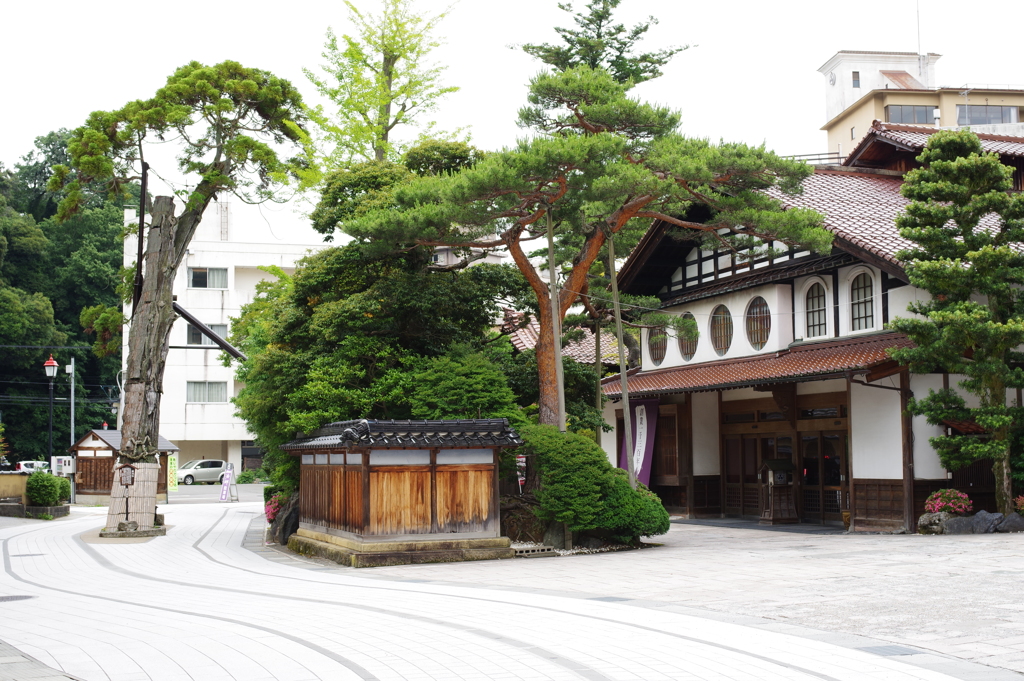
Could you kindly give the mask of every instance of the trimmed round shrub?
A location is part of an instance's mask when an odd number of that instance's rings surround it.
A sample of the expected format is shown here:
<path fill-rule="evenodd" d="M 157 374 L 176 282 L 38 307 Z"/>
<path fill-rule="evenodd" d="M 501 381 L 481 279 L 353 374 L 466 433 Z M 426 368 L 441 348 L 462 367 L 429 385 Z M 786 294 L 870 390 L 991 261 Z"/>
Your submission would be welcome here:
<path fill-rule="evenodd" d="M 612 466 L 605 453 L 593 440 L 571 433 L 562 433 L 552 426 L 531 426 L 519 428 L 526 454 L 535 456 L 541 479 L 541 487 L 536 494 L 539 504 L 538 514 L 541 518 L 565 523 L 573 531 L 599 531 L 618 541 L 632 542 L 643 536 L 663 534 L 669 530 L 669 516 L 657 497 L 639 482 L 636 491 L 629 486 L 627 473 Z"/>
<path fill-rule="evenodd" d="M 963 515 L 972 511 L 973 504 L 968 495 L 955 489 L 941 489 L 931 494 L 925 502 L 925 511 L 929 513 L 934 513 L 945 512 L 957 515 Z"/>
<path fill-rule="evenodd" d="M 61 500 L 61 487 L 60 478 L 44 471 L 36 471 L 30 475 L 26 483 L 26 494 L 31 504 L 35 506 L 57 506 Z"/>
<path fill-rule="evenodd" d="M 71 482 L 70 478 L 64 477 L 58 477 L 60 489 L 59 490 L 59 496 L 61 501 L 70 501 L 71 497 Z"/>

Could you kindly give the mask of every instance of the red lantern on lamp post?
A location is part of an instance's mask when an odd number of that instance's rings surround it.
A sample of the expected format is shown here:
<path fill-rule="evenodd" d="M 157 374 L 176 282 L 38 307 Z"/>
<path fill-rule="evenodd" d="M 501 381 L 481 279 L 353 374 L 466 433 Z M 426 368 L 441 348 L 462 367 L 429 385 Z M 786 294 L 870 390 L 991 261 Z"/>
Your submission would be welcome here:
<path fill-rule="evenodd" d="M 49 381 L 49 407 L 48 430 L 48 457 L 52 460 L 53 452 L 53 431 L 52 427 L 53 423 L 53 409 L 54 381 L 58 368 L 58 364 L 54 359 L 51 354 L 49 358 L 43 365 L 45 373 Z"/>

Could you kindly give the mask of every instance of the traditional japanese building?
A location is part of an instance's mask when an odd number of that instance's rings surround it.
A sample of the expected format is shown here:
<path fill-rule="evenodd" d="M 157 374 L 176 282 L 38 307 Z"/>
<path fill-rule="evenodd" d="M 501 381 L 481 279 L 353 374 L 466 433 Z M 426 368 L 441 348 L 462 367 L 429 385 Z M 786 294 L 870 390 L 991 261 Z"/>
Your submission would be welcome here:
<path fill-rule="evenodd" d="M 858 530 L 912 529 L 927 495 L 950 485 L 969 493 L 977 508 L 994 509 L 994 479 L 986 461 L 953 473 L 943 468 L 928 439 L 963 424 L 929 425 L 924 418 L 903 416 L 907 398 L 957 383 L 957 377 L 940 374 L 911 375 L 890 358 L 888 349 L 908 345 L 909 339 L 885 329 L 891 318 L 908 315 L 907 305 L 929 294 L 910 285 L 896 253 L 910 244 L 899 236 L 894 220 L 908 202 L 899 194 L 904 172 L 918 164 L 914 159 L 936 128 L 875 123 L 843 165 L 818 166 L 798 196 L 776 194 L 786 207 L 808 207 L 825 215 L 825 227 L 835 235 L 832 252 L 822 255 L 791 248 L 782 256 L 745 262 L 726 251 L 704 251 L 696 241 L 681 240 L 668 224 L 655 223 L 630 255 L 621 272 L 620 285 L 627 293 L 659 297 L 664 312 L 694 318 L 701 336 L 691 341 L 644 331 L 642 367 L 627 376 L 632 407 L 643 424 L 637 435 L 640 475 L 670 508 L 693 517 L 727 515 L 761 517 L 769 497 L 765 471 L 782 470 L 778 482 L 791 486 L 798 517 L 805 522 L 849 521 Z M 611 457 L 623 445 L 622 406 L 619 376 L 604 380 L 606 422 L 617 427 L 602 440 Z M 1020 189 L 1024 143 L 1023 137 L 981 135 L 984 146 L 1018 169 L 1014 186 Z M 792 474 L 776 464 L 781 460 L 792 463 Z"/>

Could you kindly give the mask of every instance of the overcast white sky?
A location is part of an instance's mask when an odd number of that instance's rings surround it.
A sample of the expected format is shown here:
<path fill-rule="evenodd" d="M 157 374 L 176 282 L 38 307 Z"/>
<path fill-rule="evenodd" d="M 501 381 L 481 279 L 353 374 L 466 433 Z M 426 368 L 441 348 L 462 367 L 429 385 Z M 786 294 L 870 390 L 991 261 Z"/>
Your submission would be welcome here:
<path fill-rule="evenodd" d="M 91 110 L 118 108 L 131 99 L 149 97 L 175 68 L 193 59 L 210 64 L 230 58 L 293 80 L 309 100 L 314 93 L 300 69 L 318 65 L 326 27 L 347 31 L 346 13 L 342 2 L 183 0 L 168 3 L 116 0 L 5 3 L 0 40 L 0 90 L 3 94 L 0 161 L 9 167 L 31 148 L 34 138 L 56 128 L 79 126 Z M 757 144 L 763 142 L 781 154 L 824 152 L 824 77 L 815 70 L 839 49 L 917 51 L 916 1 L 737 0 L 717 3 L 656 0 L 624 0 L 619 16 L 629 23 L 652 13 L 662 22 L 650 32 L 646 45 L 654 48 L 676 44 L 699 45 L 677 56 L 661 78 L 637 87 L 636 95 L 681 109 L 685 134 Z M 541 65 L 509 44 L 555 40 L 552 27 L 570 25 L 569 15 L 556 9 L 556 0 L 460 0 L 438 31 L 447 44 L 436 51 L 437 62 L 448 65 L 446 82 L 463 88 L 444 102 L 436 118 L 443 129 L 470 126 L 474 144 L 487 149 L 507 145 L 522 133 L 513 125 L 530 77 Z M 1022 0 L 989 0 L 979 5 L 961 1 L 931 0 L 921 3 L 922 50 L 943 54 L 937 66 L 939 84 L 1024 83 L 1016 35 L 1024 17 Z M 426 11 L 438 11 L 450 3 L 439 0 L 417 0 Z M 378 0 L 356 0 L 360 7 L 375 7 Z"/>

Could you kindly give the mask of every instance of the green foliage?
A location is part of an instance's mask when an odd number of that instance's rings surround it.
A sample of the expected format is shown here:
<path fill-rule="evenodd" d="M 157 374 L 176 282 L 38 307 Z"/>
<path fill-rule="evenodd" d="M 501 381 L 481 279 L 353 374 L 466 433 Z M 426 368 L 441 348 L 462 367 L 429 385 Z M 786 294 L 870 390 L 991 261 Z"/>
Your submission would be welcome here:
<path fill-rule="evenodd" d="M 524 452 L 535 457 L 539 467 L 542 486 L 536 493 L 540 506 L 538 513 L 543 519 L 566 523 L 572 531 L 599 531 L 618 541 L 635 542 L 642 536 L 662 535 L 669 530 L 669 516 L 657 497 L 641 485 L 635 490 L 631 489 L 625 472 L 612 467 L 602 449 L 590 439 L 580 435 L 560 433 L 554 426 L 521 426 L 520 433 L 524 440 Z"/>
<path fill-rule="evenodd" d="M 653 16 L 629 29 L 612 21 L 613 10 L 620 4 L 621 0 L 592 0 L 586 5 L 588 13 L 576 12 L 572 18 L 578 29 L 555 28 L 565 45 L 539 44 L 528 44 L 521 46 L 525 52 L 560 71 L 571 69 L 578 66 L 606 69 L 617 82 L 632 85 L 661 76 L 661 68 L 675 55 L 689 46 L 676 47 L 645 53 L 634 53 L 635 46 L 644 36 L 652 25 L 659 23 Z M 572 12 L 572 3 L 558 3 L 559 10 Z"/>
<path fill-rule="evenodd" d="M 108 307 L 104 305 L 83 308 L 80 318 L 80 323 L 86 334 L 96 334 L 93 350 L 97 357 L 104 357 L 120 352 L 122 345 L 122 327 L 128 320 L 118 307 Z"/>
<path fill-rule="evenodd" d="M 303 142 L 305 115 L 299 93 L 289 82 L 263 70 L 244 67 L 237 62 L 226 61 L 210 67 L 194 61 L 178 69 L 152 99 L 132 101 L 120 110 L 92 112 L 85 125 L 72 132 L 68 147 L 70 165 L 56 166 L 47 189 L 64 193 L 56 216 L 62 221 L 81 211 L 86 205 L 85 185 L 95 182 L 104 182 L 109 197 L 122 200 L 131 195 L 129 188 L 143 159 L 144 144 L 173 137 L 183 142 L 177 158 L 179 170 L 193 181 L 191 190 L 182 191 L 186 211 L 201 211 L 218 192 L 229 191 L 245 201 L 273 200 L 276 181 L 283 181 L 294 164 L 280 160 L 277 149 L 287 142 Z"/>
<path fill-rule="evenodd" d="M 261 469 L 257 470 L 247 470 L 240 473 L 236 479 L 237 484 L 251 484 L 265 480 L 269 477 L 267 473 L 264 470 Z"/>
<path fill-rule="evenodd" d="M 311 216 L 314 229 L 326 235 L 330 241 L 338 225 L 351 218 L 375 209 L 387 209 L 393 202 L 393 187 L 411 179 L 412 175 L 406 167 L 389 161 L 369 161 L 355 164 L 343 170 L 332 172 L 326 176 L 321 193 L 321 197 Z"/>
<path fill-rule="evenodd" d="M 442 419 L 509 418 L 514 422 L 523 420 L 515 404 L 515 396 L 509 387 L 505 375 L 481 354 L 470 354 L 462 356 L 444 356 L 425 360 L 419 369 L 413 372 L 409 378 L 411 390 L 408 396 L 411 414 L 416 419 Z"/>
<path fill-rule="evenodd" d="M 329 422 L 360 418 L 411 418 L 412 372 L 432 373 L 426 359 L 446 356 L 454 345 L 479 345 L 498 313 L 498 301 L 519 295 L 523 281 L 512 268 L 484 264 L 458 272 L 428 272 L 426 258 L 419 250 L 379 259 L 367 258 L 360 244 L 326 249 L 303 260 L 293 278 L 276 269 L 277 281 L 259 283 L 256 297 L 233 323 L 231 339 L 249 358 L 240 364 L 237 377 L 245 386 L 234 400 L 238 410 L 267 452 L 264 464 L 274 482 L 289 491 L 297 485 L 297 460 L 278 450 L 279 445 Z M 491 386 L 491 393 L 465 391 L 462 404 L 441 401 L 424 386 L 416 404 L 423 410 L 497 408 L 508 402 L 499 386 Z M 450 366 L 460 365 L 468 377 L 490 375 L 483 360 L 452 357 Z"/>
<path fill-rule="evenodd" d="M 329 169 L 348 166 L 352 160 L 394 161 L 400 156 L 402 145 L 393 141 L 392 132 L 399 126 L 416 125 L 422 116 L 435 110 L 440 99 L 459 88 L 442 86 L 440 80 L 444 67 L 428 64 L 428 54 L 440 44 L 431 34 L 447 12 L 431 17 L 415 14 L 411 0 L 382 0 L 383 11 L 378 15 L 361 12 L 353 3 L 346 0 L 350 20 L 356 27 L 355 35 L 344 34 L 340 39 L 328 28 L 321 76 L 308 69 L 303 71 L 322 96 L 332 101 L 338 107 L 332 116 L 319 107 L 308 112 L 333 150 L 319 162 Z M 426 125 L 428 132 L 433 124 Z"/>
<path fill-rule="evenodd" d="M 44 471 L 36 471 L 30 475 L 26 483 L 26 494 L 32 506 L 57 506 L 62 500 L 60 478 Z"/>
<path fill-rule="evenodd" d="M 57 477 L 59 485 L 59 499 L 62 501 L 70 501 L 71 495 L 71 483 L 70 478 L 64 477 Z"/>
<path fill-rule="evenodd" d="M 436 175 L 451 174 L 474 165 L 486 155 L 480 150 L 464 142 L 434 139 L 426 139 L 407 150 L 403 159 L 404 165 L 413 173 L 417 175 Z"/>
<path fill-rule="evenodd" d="M 998 506 L 1007 513 L 1012 509 L 1008 479 L 1009 447 L 1013 425 L 1024 420 L 1024 407 L 1007 405 L 1006 390 L 1024 387 L 1024 354 L 1017 350 L 1024 342 L 1024 298 L 1018 294 L 1024 282 L 1024 194 L 1010 193 L 1012 169 L 1001 164 L 996 153 L 984 153 L 977 136 L 968 131 L 938 131 L 917 159 L 925 166 L 907 173 L 902 192 L 911 202 L 897 221 L 901 236 L 915 245 L 896 255 L 906 263 L 910 283 L 932 294 L 930 299 L 911 303 L 907 310 L 919 316 L 895 319 L 890 327 L 911 337 L 916 347 L 892 351 L 893 357 L 916 373 L 939 371 L 965 376 L 958 384 L 966 393 L 979 396 L 980 406 L 972 408 L 955 390 L 930 391 L 928 396 L 911 400 L 909 412 L 923 415 L 935 426 L 946 420 L 974 421 L 984 429 L 985 435 L 947 435 L 929 439 L 945 467 L 955 470 L 980 459 L 993 459 L 996 476 Z"/>

